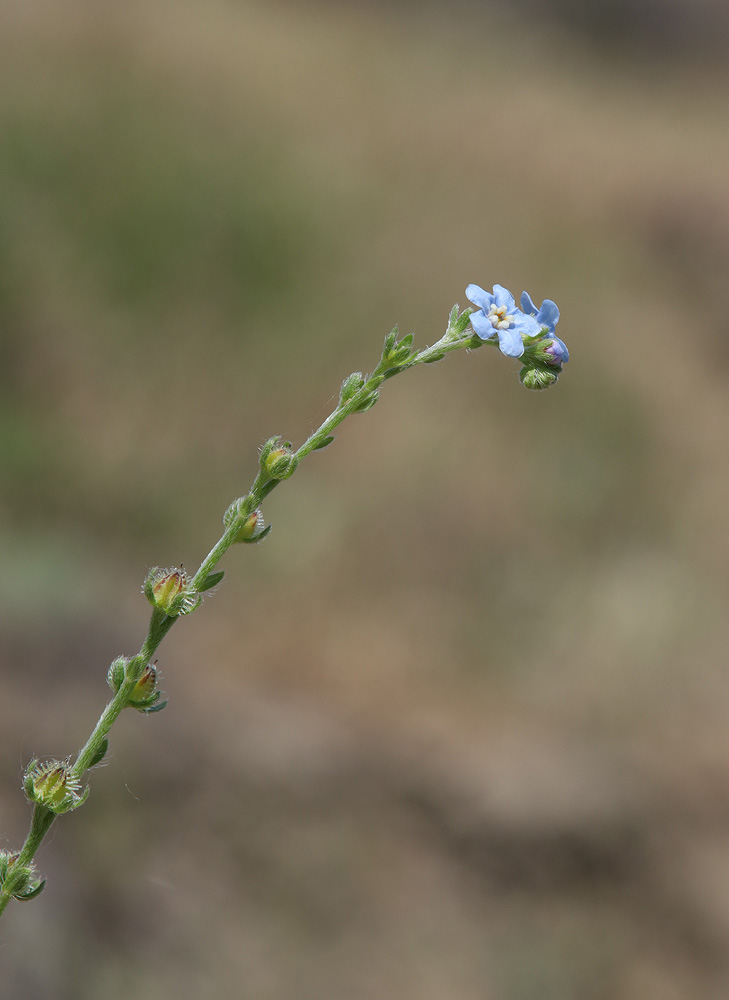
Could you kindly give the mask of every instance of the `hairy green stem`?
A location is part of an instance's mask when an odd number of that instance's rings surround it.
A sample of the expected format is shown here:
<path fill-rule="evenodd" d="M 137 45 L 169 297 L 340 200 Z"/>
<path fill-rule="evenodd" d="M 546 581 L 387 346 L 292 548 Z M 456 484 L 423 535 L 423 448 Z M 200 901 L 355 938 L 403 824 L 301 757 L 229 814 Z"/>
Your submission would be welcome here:
<path fill-rule="evenodd" d="M 311 452 L 325 445 L 332 431 L 351 414 L 362 411 L 386 380 L 414 366 L 439 360 L 447 353 L 473 343 L 472 336 L 465 334 L 465 322 L 456 329 L 450 324 L 443 338 L 434 345 L 394 365 L 384 357 L 358 390 L 349 398 L 340 402 L 336 408 L 293 454 L 294 468 Z M 107 704 L 90 736 L 79 752 L 70 773 L 77 780 L 103 756 L 106 738 L 114 722 L 129 703 L 134 687 L 164 637 L 180 616 L 166 614 L 156 608 L 152 614 L 147 635 L 139 652 L 128 664 L 125 679 L 114 696 Z M 251 515 L 280 481 L 261 471 L 241 502 L 237 519 L 226 530 L 201 563 L 190 583 L 191 593 L 198 593 L 205 589 L 205 581 L 222 557 L 236 540 L 241 522 Z M 29 832 L 21 851 L 0 888 L 0 915 L 18 888 L 12 877 L 13 869 L 19 870 L 21 866 L 29 866 L 55 818 L 55 813 L 39 803 L 35 803 Z"/>

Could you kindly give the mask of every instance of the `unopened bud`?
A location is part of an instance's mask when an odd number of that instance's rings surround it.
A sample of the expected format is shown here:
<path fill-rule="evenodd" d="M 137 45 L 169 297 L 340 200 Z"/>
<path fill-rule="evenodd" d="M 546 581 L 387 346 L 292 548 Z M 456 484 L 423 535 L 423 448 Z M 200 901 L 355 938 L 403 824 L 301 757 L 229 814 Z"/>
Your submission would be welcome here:
<path fill-rule="evenodd" d="M 263 514 L 259 508 L 248 514 L 244 514 L 246 498 L 239 498 L 230 505 L 223 518 L 225 529 L 230 530 L 235 524 L 237 528 L 236 533 L 233 539 L 233 543 L 255 543 L 263 539 L 270 532 L 270 525 L 266 528 Z"/>
<path fill-rule="evenodd" d="M 266 527 L 264 518 L 260 509 L 251 513 L 241 526 L 234 539 L 234 543 L 247 543 L 251 544 L 256 543 L 266 536 L 270 530 L 270 525 Z"/>
<path fill-rule="evenodd" d="M 354 372 L 343 381 L 340 390 L 340 396 L 339 400 L 340 406 L 348 401 L 361 389 L 364 384 L 364 378 L 361 372 Z"/>
<path fill-rule="evenodd" d="M 163 569 L 155 566 L 149 573 L 144 583 L 143 590 L 148 600 L 153 606 L 171 617 L 189 613 L 197 607 L 201 599 L 198 595 L 190 590 L 191 579 L 182 568 Z"/>
<path fill-rule="evenodd" d="M 157 712 L 164 708 L 168 702 L 160 702 L 161 694 L 157 687 L 158 673 L 154 665 L 147 663 L 140 676 L 136 682 L 129 697 L 128 706 L 146 713 Z"/>
<path fill-rule="evenodd" d="M 261 450 L 260 459 L 261 470 L 268 479 L 283 480 L 290 477 L 295 470 L 297 462 L 292 450 L 290 442 L 282 442 L 278 436 L 268 440 Z"/>
<path fill-rule="evenodd" d="M 45 886 L 45 881 L 37 877 L 33 862 L 22 865 L 18 864 L 19 853 L 0 850 L 0 889 L 13 898 L 20 901 L 30 900 L 39 894 Z"/>
<path fill-rule="evenodd" d="M 523 366 L 519 373 L 519 377 L 522 384 L 527 388 L 533 390 L 540 390 L 548 388 L 558 380 L 558 374 L 543 367 L 537 367 Z"/>
<path fill-rule="evenodd" d="M 29 764 L 24 781 L 25 792 L 29 800 L 38 803 L 56 814 L 64 813 L 79 807 L 88 798 L 89 786 L 82 793 L 79 779 L 73 775 L 69 761 L 52 760 L 42 764 L 35 760 Z"/>
<path fill-rule="evenodd" d="M 522 359 L 526 367 L 534 366 L 539 367 L 546 365 L 561 370 L 562 366 L 569 360 L 569 353 L 564 343 L 558 338 L 547 335 L 530 343 L 526 347 Z"/>
<path fill-rule="evenodd" d="M 383 352 L 383 361 L 387 364 L 393 367 L 398 367 L 402 365 L 410 359 L 412 355 L 412 347 L 415 335 L 411 333 L 402 338 L 399 342 L 395 340 L 390 344 L 386 341 L 385 349 Z"/>
<path fill-rule="evenodd" d="M 107 677 L 107 681 L 112 691 L 116 694 L 119 690 L 125 679 L 126 673 L 126 668 L 129 661 L 126 657 L 117 657 L 111 664 L 108 670 Z"/>
<path fill-rule="evenodd" d="M 130 695 L 130 703 L 133 703 L 145 700 L 155 691 L 157 679 L 157 671 L 153 665 L 148 664 L 135 684 Z"/>

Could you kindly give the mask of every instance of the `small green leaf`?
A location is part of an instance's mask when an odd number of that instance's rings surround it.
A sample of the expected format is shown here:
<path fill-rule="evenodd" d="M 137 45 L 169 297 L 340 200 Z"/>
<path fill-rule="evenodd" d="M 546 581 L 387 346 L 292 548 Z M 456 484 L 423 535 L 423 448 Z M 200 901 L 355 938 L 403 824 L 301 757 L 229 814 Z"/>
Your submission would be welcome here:
<path fill-rule="evenodd" d="M 219 571 L 214 573 L 208 574 L 202 582 L 198 589 L 199 593 L 210 589 L 220 583 L 224 576 L 224 571 Z"/>
<path fill-rule="evenodd" d="M 88 766 L 90 768 L 95 766 L 101 762 L 107 753 L 108 747 L 108 739 L 104 738 L 97 751 Z"/>
<path fill-rule="evenodd" d="M 326 437 L 320 442 L 314 446 L 314 450 L 320 450 L 330 445 L 335 439 L 332 435 Z"/>
<path fill-rule="evenodd" d="M 360 413 L 366 412 L 369 409 L 374 406 L 378 399 L 379 395 L 377 391 L 373 391 L 370 395 L 366 397 L 363 401 L 353 412 Z"/>
<path fill-rule="evenodd" d="M 469 324 L 471 315 L 475 310 L 471 308 L 467 308 L 458 316 L 453 320 L 449 322 L 450 327 L 453 332 L 459 335 L 465 332 Z"/>
<path fill-rule="evenodd" d="M 442 360 L 445 356 L 444 352 L 423 360 L 423 362 L 428 364 L 436 362 Z"/>
<path fill-rule="evenodd" d="M 396 343 L 398 334 L 398 326 L 396 325 L 385 338 L 383 350 L 383 357 L 386 357 L 392 350 Z"/>
<path fill-rule="evenodd" d="M 28 901 L 39 895 L 43 890 L 46 884 L 46 880 L 44 879 L 33 888 L 26 891 L 20 894 L 18 894 L 14 897 L 17 901 L 22 902 Z"/>
<path fill-rule="evenodd" d="M 146 708 L 139 710 L 147 714 L 152 714 L 160 711 L 164 709 L 168 703 L 168 699 L 157 703 Z"/>

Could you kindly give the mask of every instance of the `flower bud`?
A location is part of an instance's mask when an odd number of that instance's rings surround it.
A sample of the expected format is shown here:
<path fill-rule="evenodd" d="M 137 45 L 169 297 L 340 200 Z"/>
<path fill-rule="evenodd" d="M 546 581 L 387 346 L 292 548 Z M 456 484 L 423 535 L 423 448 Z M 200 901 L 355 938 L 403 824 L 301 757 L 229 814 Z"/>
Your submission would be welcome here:
<path fill-rule="evenodd" d="M 291 448 L 291 442 L 281 442 L 280 437 L 275 437 L 268 440 L 261 450 L 260 459 L 260 466 L 263 473 L 268 479 L 283 480 L 290 477 L 295 470 L 297 462 Z"/>
<path fill-rule="evenodd" d="M 343 381 L 340 390 L 339 404 L 340 406 L 348 401 L 361 389 L 364 384 L 364 378 L 361 372 L 354 372 Z"/>
<path fill-rule="evenodd" d="M 41 805 L 58 815 L 77 808 L 85 802 L 90 790 L 88 785 L 82 793 L 79 779 L 73 775 L 69 761 L 52 760 L 44 763 L 32 760 L 27 769 L 24 780 L 24 787 L 28 799 Z"/>
<path fill-rule="evenodd" d="M 237 531 L 233 539 L 233 543 L 256 543 L 263 539 L 270 531 L 270 525 L 266 527 L 263 515 L 259 508 L 248 514 L 244 514 L 245 509 L 244 505 L 246 498 L 239 498 L 231 504 L 224 516 L 223 520 L 226 531 L 231 529 L 234 525 L 238 526 Z"/>
<path fill-rule="evenodd" d="M 256 543 L 266 536 L 270 530 L 270 525 L 266 527 L 263 515 L 260 509 L 257 509 L 243 522 L 234 539 L 234 543 Z"/>
<path fill-rule="evenodd" d="M 382 361 L 385 365 L 394 368 L 400 367 L 412 357 L 412 347 L 414 339 L 414 334 L 409 334 L 398 341 L 399 330 L 396 325 L 386 337 L 383 348 Z M 450 316 L 453 317 L 453 311 Z"/>
<path fill-rule="evenodd" d="M 538 339 L 527 345 L 522 359 L 528 368 L 533 365 L 541 367 L 546 364 L 561 371 L 562 365 L 569 361 L 569 353 L 564 343 L 558 338 L 547 335 Z"/>
<path fill-rule="evenodd" d="M 158 675 L 155 665 L 147 663 L 140 676 L 136 682 L 129 697 L 128 706 L 146 713 L 161 711 L 168 702 L 160 702 L 161 693 L 157 687 Z"/>
<path fill-rule="evenodd" d="M 107 681 L 114 694 L 118 692 L 125 679 L 126 673 L 126 668 L 129 661 L 127 657 L 117 657 L 111 664 L 108 670 L 107 677 Z"/>
<path fill-rule="evenodd" d="M 558 338 L 545 338 L 544 345 L 544 360 L 548 363 L 560 367 L 569 360 L 569 355 L 565 344 Z"/>
<path fill-rule="evenodd" d="M 526 388 L 534 390 L 539 390 L 547 388 L 553 384 L 558 380 L 558 374 L 543 367 L 537 367 L 523 366 L 519 373 L 519 378 L 521 382 Z"/>
<path fill-rule="evenodd" d="M 191 613 L 199 604 L 201 599 L 198 594 L 190 590 L 191 581 L 187 573 L 181 568 L 163 569 L 155 566 L 149 573 L 143 586 L 143 591 L 149 602 L 156 608 L 171 617 Z"/>
<path fill-rule="evenodd" d="M 19 853 L 0 850 L 0 889 L 11 895 L 15 899 L 19 901 L 26 901 L 35 897 L 41 892 L 45 885 L 45 881 L 38 878 L 36 874 L 35 866 L 32 862 L 24 865 L 18 865 Z"/>
<path fill-rule="evenodd" d="M 157 677 L 157 672 L 155 668 L 152 664 L 147 664 L 141 675 L 135 684 L 130 695 L 130 704 L 146 700 L 154 693 L 156 687 Z"/>
<path fill-rule="evenodd" d="M 404 337 L 399 342 L 395 342 L 383 352 L 383 361 L 390 366 L 395 368 L 404 365 L 411 357 L 414 338 L 414 334 L 409 334 Z"/>

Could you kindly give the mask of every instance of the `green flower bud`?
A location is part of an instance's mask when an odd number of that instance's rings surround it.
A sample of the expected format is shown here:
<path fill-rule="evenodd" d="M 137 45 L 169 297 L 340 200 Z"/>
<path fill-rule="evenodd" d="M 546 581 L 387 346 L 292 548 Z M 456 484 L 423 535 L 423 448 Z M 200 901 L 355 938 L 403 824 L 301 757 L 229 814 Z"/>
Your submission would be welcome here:
<path fill-rule="evenodd" d="M 129 661 L 127 657 L 117 657 L 111 664 L 108 670 L 107 677 L 107 681 L 114 694 L 118 692 L 124 682 L 126 674 L 126 668 Z"/>
<path fill-rule="evenodd" d="M 41 892 L 45 885 L 45 881 L 38 878 L 36 874 L 35 866 L 32 862 L 22 866 L 18 864 L 19 853 L 2 850 L 0 854 L 0 889 L 10 893 L 13 898 L 19 901 L 26 901 L 35 897 Z"/>
<path fill-rule="evenodd" d="M 134 704 L 148 699 L 154 692 L 156 688 L 157 678 L 157 672 L 155 668 L 152 664 L 148 664 L 135 684 L 130 695 L 130 704 Z"/>
<path fill-rule="evenodd" d="M 540 367 L 525 366 L 519 371 L 519 377 L 522 384 L 528 389 L 537 390 L 548 388 L 558 380 L 558 375 L 555 371 Z"/>
<path fill-rule="evenodd" d="M 399 341 L 398 340 L 399 331 L 397 325 L 387 336 L 385 339 L 382 356 L 382 362 L 387 366 L 394 368 L 399 367 L 409 360 L 412 355 L 412 347 L 414 339 L 414 334 L 408 334 Z"/>
<path fill-rule="evenodd" d="M 267 534 L 270 527 L 266 529 L 264 518 L 260 509 L 257 509 L 244 520 L 234 539 L 235 543 L 254 543 L 259 541 Z"/>
<path fill-rule="evenodd" d="M 358 413 L 362 413 L 373 407 L 380 396 L 377 390 L 373 390 L 357 405 L 353 412 Z"/>
<path fill-rule="evenodd" d="M 362 387 L 365 381 L 362 372 L 354 372 L 343 381 L 340 390 L 339 405 L 341 406 L 352 398 Z"/>
<path fill-rule="evenodd" d="M 131 707 L 146 713 L 161 711 L 168 702 L 160 702 L 161 694 L 157 687 L 158 675 L 155 665 L 147 663 L 132 690 L 127 707 Z"/>
<path fill-rule="evenodd" d="M 89 793 L 89 785 L 82 791 L 79 779 L 73 775 L 69 760 L 63 761 L 53 760 L 43 763 L 33 760 L 27 768 L 24 780 L 24 787 L 28 799 L 41 805 L 58 815 L 77 808 L 84 803 Z"/>
<path fill-rule="evenodd" d="M 233 539 L 233 543 L 256 543 L 263 539 L 270 532 L 270 525 L 266 527 L 261 509 L 257 509 L 246 515 L 245 510 L 246 498 L 239 498 L 231 504 L 225 514 L 223 519 L 226 530 L 230 530 L 233 525 L 237 523 L 238 529 Z"/>
<path fill-rule="evenodd" d="M 277 436 L 268 440 L 261 450 L 260 459 L 260 467 L 267 479 L 282 480 L 289 478 L 295 470 L 297 462 L 291 448 L 291 442 L 281 442 L 281 438 Z"/>
<path fill-rule="evenodd" d="M 563 364 L 566 360 L 566 349 L 559 339 L 546 336 L 541 337 L 525 344 L 525 350 L 521 360 L 527 368 L 532 366 L 542 368 L 546 366 L 556 369 L 557 373 L 561 372 Z"/>
<path fill-rule="evenodd" d="M 197 607 L 201 600 L 200 596 L 190 589 L 191 580 L 182 567 L 169 569 L 154 567 L 149 573 L 143 586 L 143 591 L 149 602 L 156 608 L 171 617 L 177 616 L 189 613 Z"/>
<path fill-rule="evenodd" d="M 412 347 L 414 339 L 414 334 L 409 334 L 400 341 L 396 343 L 385 353 L 383 353 L 383 361 L 391 367 L 396 368 L 406 363 L 412 357 Z"/>

